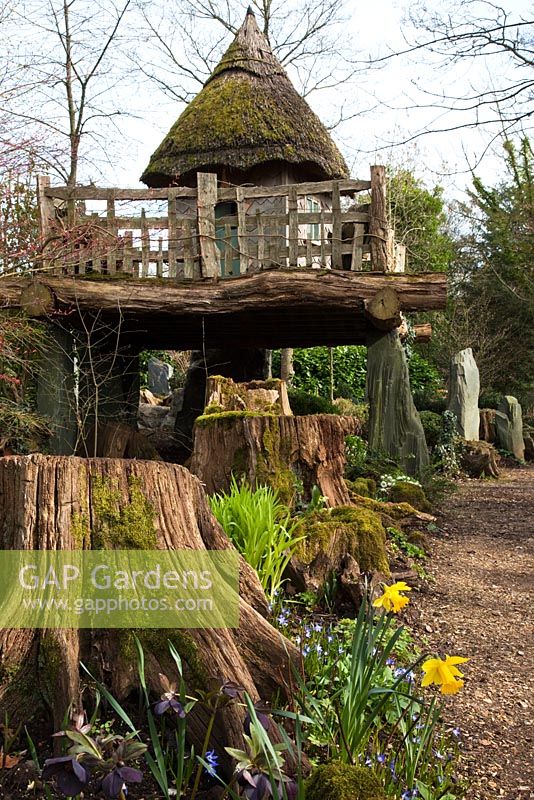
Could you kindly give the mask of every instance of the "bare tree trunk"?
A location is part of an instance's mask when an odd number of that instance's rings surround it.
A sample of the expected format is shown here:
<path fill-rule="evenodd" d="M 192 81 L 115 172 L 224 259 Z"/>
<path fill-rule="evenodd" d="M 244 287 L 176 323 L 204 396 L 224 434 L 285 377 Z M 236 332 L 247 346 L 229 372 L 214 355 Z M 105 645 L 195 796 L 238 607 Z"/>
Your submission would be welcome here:
<path fill-rule="evenodd" d="M 280 376 L 282 380 L 286 382 L 288 386 L 290 386 L 294 376 L 294 369 L 293 358 L 294 352 L 292 348 L 283 348 L 281 351 L 281 372 Z"/>

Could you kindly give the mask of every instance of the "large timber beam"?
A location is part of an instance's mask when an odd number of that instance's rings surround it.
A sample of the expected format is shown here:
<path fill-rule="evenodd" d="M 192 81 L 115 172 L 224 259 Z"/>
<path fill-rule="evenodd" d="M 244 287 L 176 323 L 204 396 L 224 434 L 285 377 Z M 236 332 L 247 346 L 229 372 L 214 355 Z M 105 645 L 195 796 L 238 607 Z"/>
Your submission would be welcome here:
<path fill-rule="evenodd" d="M 447 292 L 446 276 L 442 274 L 356 273 L 328 270 L 275 270 L 223 280 L 177 281 L 152 279 L 136 280 L 98 279 L 38 276 L 34 278 L 0 279 L 0 307 L 23 309 L 32 316 L 53 318 L 57 316 L 74 326 L 79 315 L 100 314 L 111 324 L 120 324 L 128 339 L 139 337 L 144 346 L 188 347 L 209 346 L 260 346 L 264 347 L 328 345 L 365 342 L 365 331 L 368 324 L 364 311 L 378 292 L 387 288 L 395 289 L 402 312 L 425 311 L 445 308 Z"/>

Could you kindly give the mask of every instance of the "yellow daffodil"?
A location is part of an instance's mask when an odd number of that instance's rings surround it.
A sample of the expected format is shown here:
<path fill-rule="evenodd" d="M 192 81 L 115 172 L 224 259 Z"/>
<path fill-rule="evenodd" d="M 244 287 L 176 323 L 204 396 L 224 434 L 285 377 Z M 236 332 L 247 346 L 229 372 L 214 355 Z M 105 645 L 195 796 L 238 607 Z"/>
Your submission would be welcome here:
<path fill-rule="evenodd" d="M 401 593 L 411 591 L 411 588 L 404 581 L 400 581 L 388 586 L 384 586 L 384 591 L 382 595 L 373 602 L 373 607 L 382 608 L 386 611 L 392 611 L 396 614 L 409 603 L 409 598 L 403 596 Z"/>
<path fill-rule="evenodd" d="M 421 684 L 424 687 L 432 684 L 439 685 L 442 694 L 455 694 L 464 686 L 463 675 L 456 665 L 467 662 L 469 659 L 457 656 L 451 657 L 446 655 L 445 660 L 438 658 L 429 659 L 421 666 L 425 675 Z"/>

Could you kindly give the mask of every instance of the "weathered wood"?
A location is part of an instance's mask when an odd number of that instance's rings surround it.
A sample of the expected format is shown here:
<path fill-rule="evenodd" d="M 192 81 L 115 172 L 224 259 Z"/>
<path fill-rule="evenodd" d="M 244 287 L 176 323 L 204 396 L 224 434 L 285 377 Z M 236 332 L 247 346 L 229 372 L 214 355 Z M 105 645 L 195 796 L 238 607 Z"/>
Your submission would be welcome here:
<path fill-rule="evenodd" d="M 142 201 L 151 200 L 166 200 L 169 195 L 170 188 L 147 189 L 119 188 L 104 188 L 92 186 L 78 186 L 73 189 L 65 186 L 59 187 L 50 187 L 50 178 L 44 186 L 44 196 L 48 198 L 87 200 L 106 200 L 110 198 L 116 200 Z M 287 194 L 287 183 L 276 186 L 245 187 L 244 197 L 248 199 L 268 197 L 283 196 Z M 322 182 L 306 182 L 297 184 L 298 195 L 326 193 L 332 190 L 332 180 Z M 349 194 L 354 192 L 367 191 L 371 186 L 370 181 L 349 179 L 340 181 L 340 191 L 344 194 Z M 195 198 L 197 194 L 197 189 L 186 187 L 173 187 L 172 190 L 177 198 Z M 236 200 L 236 188 L 221 188 L 218 197 L 222 200 Z"/>
<path fill-rule="evenodd" d="M 485 441 L 466 441 L 462 449 L 460 459 L 462 468 L 472 477 L 478 478 L 483 477 L 492 477 L 497 478 L 499 475 L 499 465 L 500 457 L 496 449 L 489 443 Z"/>
<path fill-rule="evenodd" d="M 168 272 L 169 278 L 175 278 L 178 274 L 177 260 L 178 242 L 177 215 L 177 197 L 175 189 L 169 189 L 168 206 Z"/>
<path fill-rule="evenodd" d="M 398 292 L 390 286 L 386 286 L 378 291 L 371 299 L 364 302 L 365 314 L 374 327 L 382 331 L 390 331 L 400 326 L 402 320 L 401 315 L 401 302 Z"/>
<path fill-rule="evenodd" d="M 342 227 L 340 197 L 340 189 L 339 182 L 333 182 L 332 195 L 332 213 L 333 217 L 332 234 L 332 269 L 342 269 Z"/>
<path fill-rule="evenodd" d="M 369 231 L 372 268 L 378 271 L 387 272 L 389 267 L 388 262 L 388 234 L 386 192 L 386 175 L 384 166 L 371 166 L 371 201 L 369 221 Z"/>
<path fill-rule="evenodd" d="M 149 255 L 150 243 L 148 226 L 146 220 L 145 210 L 141 209 L 141 236 L 142 266 L 141 277 L 148 277 L 149 265 Z"/>
<path fill-rule="evenodd" d="M 299 245 L 298 238 L 299 228 L 297 187 L 293 185 L 288 187 L 288 251 L 289 267 L 297 267 Z"/>
<path fill-rule="evenodd" d="M 350 267 L 352 271 L 360 271 L 362 268 L 362 262 L 364 238 L 364 233 L 365 229 L 363 224 L 354 224 L 354 229 L 352 245 L 351 260 L 351 265 Z"/>
<path fill-rule="evenodd" d="M 156 284 L 139 280 L 112 281 L 40 276 L 38 281 L 54 293 L 56 311 L 72 310 L 116 312 L 120 308 L 124 314 L 142 315 L 149 313 L 172 315 L 205 315 L 273 308 L 291 308 L 304 303 L 318 308 L 328 306 L 353 310 L 361 313 L 363 301 L 373 299 L 378 291 L 387 287 L 399 294 L 403 312 L 444 309 L 447 297 L 447 276 L 440 273 L 409 275 L 384 275 L 380 273 L 358 273 L 301 269 L 297 271 L 289 270 L 276 270 L 238 277 L 220 284 L 173 282 Z M 21 308 L 21 292 L 31 283 L 31 278 L 0 278 L 0 301 L 5 308 Z"/>
<path fill-rule="evenodd" d="M 240 270 L 240 274 L 245 274 L 248 270 L 248 245 L 246 223 L 246 218 L 244 200 L 244 191 L 243 187 L 236 187 L 237 219 L 237 232 Z"/>
<path fill-rule="evenodd" d="M 113 524 L 102 519 L 95 498 L 95 486 L 110 486 L 110 502 L 117 512 L 132 505 L 132 484 L 136 485 L 153 512 L 154 549 L 168 550 L 232 550 L 232 545 L 210 512 L 201 483 L 183 467 L 160 462 L 114 459 L 86 459 L 32 455 L 0 458 L 0 549 L 73 550 L 95 546 L 103 525 Z M 116 697 L 123 700 L 137 685 L 131 637 L 128 632 L 106 631 L 93 632 L 16 630 L 2 629 L 0 633 L 0 705 L 13 725 L 46 708 L 51 724 L 60 729 L 69 704 L 79 709 L 80 699 L 79 661 L 92 665 Z M 187 686 L 192 690 L 219 689 L 223 680 L 237 682 L 255 699 L 269 701 L 277 691 L 284 695 L 292 675 L 290 661 L 298 664 L 298 650 L 262 617 L 268 606 L 255 572 L 240 558 L 240 623 L 238 629 L 204 629 L 151 631 L 147 638 L 140 634 L 145 650 L 147 679 L 152 689 L 159 694 L 158 673 L 176 674 L 167 652 L 167 639 L 173 639 L 181 654 Z M 211 744 L 221 755 L 225 745 L 242 746 L 243 708 L 238 704 L 230 704 L 218 714 Z M 196 751 L 200 753 L 206 722 L 201 703 L 189 717 L 188 730 Z M 76 526 L 82 517 L 87 525 L 82 544 Z M 47 662 L 47 652 L 54 657 Z M 137 535 L 133 525 L 131 535 Z"/>
<path fill-rule="evenodd" d="M 37 281 L 31 281 L 22 291 L 20 297 L 20 306 L 23 313 L 26 317 L 44 317 L 51 313 L 54 309 L 55 301 L 54 295 L 51 289 L 46 285 Z"/>
<path fill-rule="evenodd" d="M 296 416 L 253 416 L 221 419 L 202 417 L 195 427 L 191 471 L 201 479 L 209 493 L 228 489 L 233 475 L 244 476 L 253 484 L 273 485 L 286 501 L 294 500 L 296 479 L 302 479 L 304 486 L 304 496 L 309 499 L 314 485 L 328 498 L 331 506 L 342 505 L 350 502 L 349 492 L 343 478 L 345 462 L 344 451 L 345 435 L 362 433 L 361 423 L 357 418 L 334 415 Z"/>
<path fill-rule="evenodd" d="M 206 277 L 215 277 L 219 275 L 219 257 L 216 242 L 215 208 L 217 201 L 217 176 L 209 173 L 197 173 L 197 180 L 198 191 L 197 204 L 199 241 L 202 264 L 202 274 Z"/>

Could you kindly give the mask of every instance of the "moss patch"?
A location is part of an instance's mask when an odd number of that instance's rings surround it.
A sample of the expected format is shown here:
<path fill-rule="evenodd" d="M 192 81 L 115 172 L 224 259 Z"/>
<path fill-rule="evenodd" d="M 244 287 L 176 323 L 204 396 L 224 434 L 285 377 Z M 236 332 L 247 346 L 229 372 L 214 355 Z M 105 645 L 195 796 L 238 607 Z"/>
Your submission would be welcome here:
<path fill-rule="evenodd" d="M 218 422 L 231 422 L 237 419 L 243 419 L 251 417 L 255 417 L 276 416 L 273 414 L 266 414 L 261 412 L 255 411 L 241 410 L 243 411 L 226 411 L 205 413 L 196 418 L 195 423 L 198 427 L 207 427 Z M 210 408 L 218 408 L 218 406 L 211 406 Z"/>
<path fill-rule="evenodd" d="M 389 565 L 386 546 L 386 533 L 379 515 L 365 508 L 349 506 L 341 506 L 328 511 L 322 511 L 303 518 L 303 530 L 305 537 L 297 547 L 296 556 L 305 563 L 310 563 L 321 553 L 327 553 L 334 562 L 340 560 L 346 554 L 352 555 L 358 563 L 361 570 L 365 572 L 379 571 L 389 575 Z"/>
<path fill-rule="evenodd" d="M 282 439 L 278 419 L 267 420 L 262 441 L 262 451 L 258 454 L 256 468 L 256 485 L 267 485 L 279 492 L 280 501 L 291 507 L 295 499 L 296 485 L 296 476 L 289 466 L 290 460 L 289 444 Z"/>
<path fill-rule="evenodd" d="M 408 503 L 414 508 L 420 511 L 427 512 L 431 512 L 431 506 L 422 488 L 414 484 L 402 481 L 398 481 L 391 489 L 389 493 L 392 501 L 395 503 Z"/>
<path fill-rule="evenodd" d="M 316 767 L 306 782 L 305 787 L 306 800 L 385 800 L 385 794 L 378 778 L 371 769 L 365 767 L 349 765 L 339 761 L 334 761 Z"/>
<path fill-rule="evenodd" d="M 93 517 L 92 534 L 92 545 L 94 549 L 134 549 L 149 550 L 157 548 L 157 536 L 154 519 L 154 508 L 142 492 L 140 479 L 132 476 L 128 479 L 129 493 L 129 502 L 125 504 L 117 487 L 108 479 L 94 475 L 91 488 Z"/>
<path fill-rule="evenodd" d="M 347 485 L 350 491 L 357 495 L 364 497 L 373 497 L 376 491 L 377 485 L 375 480 L 371 478 L 365 478 L 361 477 L 352 481 L 346 480 Z"/>

